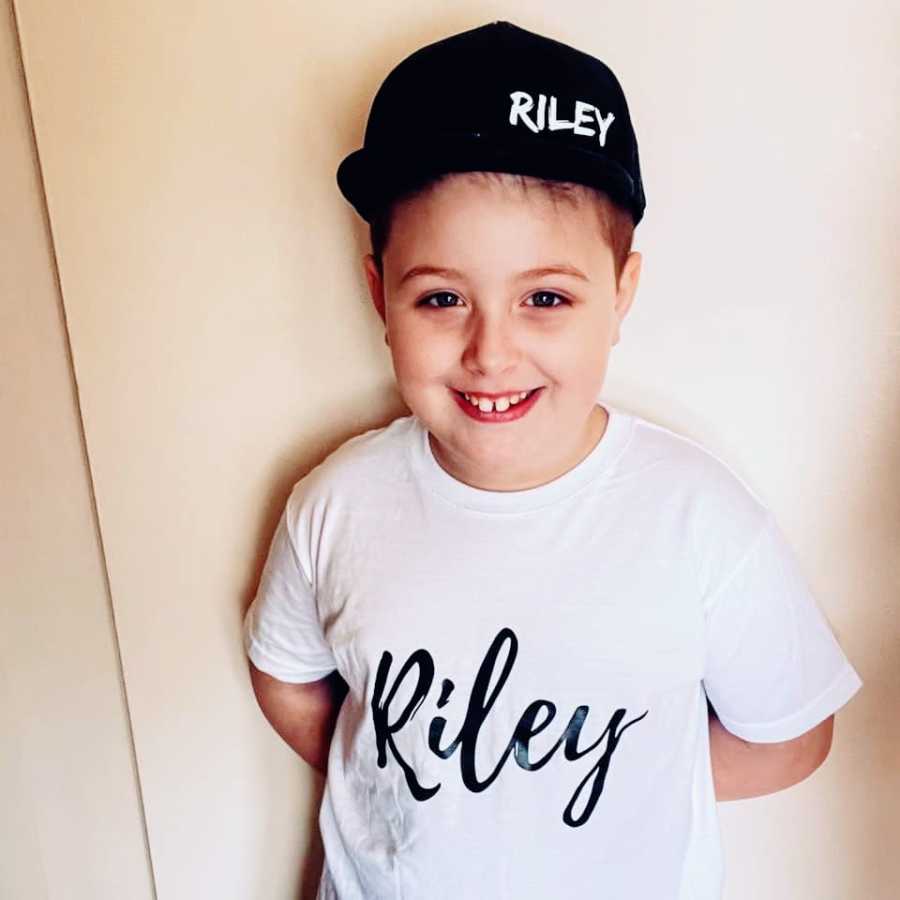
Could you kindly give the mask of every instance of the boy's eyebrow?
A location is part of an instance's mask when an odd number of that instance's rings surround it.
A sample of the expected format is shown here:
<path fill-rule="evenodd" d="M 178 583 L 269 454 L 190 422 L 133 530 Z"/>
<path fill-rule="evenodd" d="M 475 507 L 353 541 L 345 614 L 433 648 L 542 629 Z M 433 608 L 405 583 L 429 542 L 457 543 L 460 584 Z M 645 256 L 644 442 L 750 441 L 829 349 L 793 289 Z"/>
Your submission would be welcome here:
<path fill-rule="evenodd" d="M 537 278 L 555 274 L 562 274 L 577 278 L 584 281 L 590 280 L 581 270 L 568 264 L 561 263 L 529 269 L 518 274 L 515 280 L 522 280 L 532 278 Z M 426 265 L 413 266 L 406 272 L 399 281 L 401 285 L 407 281 L 417 277 L 428 275 L 435 275 L 441 277 L 464 279 L 463 273 L 456 269 Z"/>

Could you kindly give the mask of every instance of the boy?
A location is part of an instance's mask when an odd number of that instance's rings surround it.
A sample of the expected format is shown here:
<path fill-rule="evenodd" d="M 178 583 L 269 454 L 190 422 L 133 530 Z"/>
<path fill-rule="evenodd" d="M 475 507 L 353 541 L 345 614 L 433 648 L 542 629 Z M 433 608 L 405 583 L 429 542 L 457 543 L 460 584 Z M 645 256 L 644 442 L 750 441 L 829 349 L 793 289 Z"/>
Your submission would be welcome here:
<path fill-rule="evenodd" d="M 722 862 L 715 802 L 780 790 L 808 776 L 829 753 L 833 715 L 862 685 L 815 602 L 770 510 L 721 460 L 686 438 L 599 399 L 609 354 L 636 293 L 642 259 L 630 242 L 645 206 L 635 135 L 620 84 L 604 63 L 565 45 L 499 20 L 424 47 L 394 67 L 374 99 L 363 144 L 338 169 L 339 188 L 372 227 L 373 253 L 365 258 L 366 278 L 410 415 L 351 439 L 295 485 L 275 534 L 256 597 L 245 619 L 245 641 L 259 703 L 278 733 L 327 778 L 319 819 L 326 857 L 318 898 L 613 898 L 709 900 L 722 896 Z"/>

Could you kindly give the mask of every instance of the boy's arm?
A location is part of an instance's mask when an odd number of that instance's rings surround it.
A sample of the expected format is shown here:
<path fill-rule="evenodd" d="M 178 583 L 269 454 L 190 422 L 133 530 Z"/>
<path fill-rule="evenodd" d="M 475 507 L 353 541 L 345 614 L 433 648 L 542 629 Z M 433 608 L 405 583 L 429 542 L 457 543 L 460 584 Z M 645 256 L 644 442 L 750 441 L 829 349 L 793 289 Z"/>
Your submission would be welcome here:
<path fill-rule="evenodd" d="M 792 740 L 778 743 L 754 743 L 743 740 L 727 730 L 718 719 L 712 706 L 708 704 L 711 760 L 717 801 L 737 800 L 770 794 L 787 788 L 805 779 L 823 763 L 829 753 L 832 741 L 834 716 L 830 716 L 808 732 Z"/>
<path fill-rule="evenodd" d="M 290 683 L 281 681 L 260 670 L 248 659 L 252 685 L 258 702 L 266 718 L 283 740 L 310 765 L 325 776 L 327 772 L 327 758 L 339 710 L 348 689 L 346 683 L 336 671 L 322 679 L 306 683 Z"/>

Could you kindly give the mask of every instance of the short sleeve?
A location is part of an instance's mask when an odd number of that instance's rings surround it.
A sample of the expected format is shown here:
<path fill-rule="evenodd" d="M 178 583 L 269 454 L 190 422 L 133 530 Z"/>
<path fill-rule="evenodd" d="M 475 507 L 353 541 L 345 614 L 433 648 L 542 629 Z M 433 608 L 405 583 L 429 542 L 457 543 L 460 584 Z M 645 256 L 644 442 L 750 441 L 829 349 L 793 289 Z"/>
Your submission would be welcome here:
<path fill-rule="evenodd" d="M 770 511 L 734 570 L 710 599 L 705 609 L 707 642 L 704 687 L 720 721 L 730 732 L 750 742 L 765 743 L 787 741 L 804 734 L 848 702 L 864 683 L 842 650 L 806 582 L 795 557 Z"/>
<path fill-rule="evenodd" d="M 255 597 L 243 620 L 243 640 L 246 653 L 257 668 L 279 680 L 291 683 L 303 683 L 321 679 L 336 669 L 335 661 L 322 629 L 312 587 L 298 560 L 288 525 L 289 509 L 286 505 L 272 539 Z"/>

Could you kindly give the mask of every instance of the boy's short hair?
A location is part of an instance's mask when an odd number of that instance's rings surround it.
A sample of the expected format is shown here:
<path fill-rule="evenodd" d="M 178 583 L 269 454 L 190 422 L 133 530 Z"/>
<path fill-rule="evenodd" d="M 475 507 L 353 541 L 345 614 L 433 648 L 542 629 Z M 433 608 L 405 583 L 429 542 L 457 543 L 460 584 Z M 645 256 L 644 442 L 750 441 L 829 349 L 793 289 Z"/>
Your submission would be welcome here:
<path fill-rule="evenodd" d="M 383 277 L 383 255 L 389 241 L 394 211 L 399 203 L 424 193 L 451 176 L 463 175 L 486 178 L 509 185 L 518 185 L 522 190 L 537 189 L 543 192 L 556 203 L 560 200 L 575 204 L 583 202 L 590 202 L 596 211 L 601 235 L 612 251 L 614 261 L 615 279 L 618 285 L 627 258 L 631 252 L 635 225 L 631 211 L 615 201 L 603 190 L 583 184 L 498 171 L 481 171 L 461 173 L 444 173 L 418 181 L 393 197 L 374 212 L 369 223 L 369 229 L 372 252 L 379 274 Z"/>

